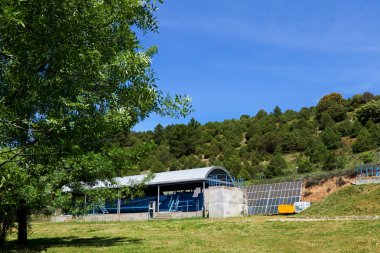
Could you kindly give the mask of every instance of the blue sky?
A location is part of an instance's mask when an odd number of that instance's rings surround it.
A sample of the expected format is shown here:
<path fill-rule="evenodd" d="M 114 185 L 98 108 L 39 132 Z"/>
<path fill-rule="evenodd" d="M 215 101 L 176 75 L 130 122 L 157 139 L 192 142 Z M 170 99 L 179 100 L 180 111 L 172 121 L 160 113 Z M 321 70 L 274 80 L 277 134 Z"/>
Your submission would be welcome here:
<path fill-rule="evenodd" d="M 260 108 L 271 112 L 276 105 L 284 110 L 288 109 L 299 110 L 301 107 L 315 105 L 323 95 L 336 91 L 347 97 L 367 91 L 380 95 L 380 0 L 311 0 L 242 0 L 238 1 L 176 0 L 166 0 L 159 8 L 157 14 L 160 25 L 158 34 L 147 34 L 140 38 L 143 45 L 158 45 L 159 53 L 153 58 L 153 67 L 159 79 L 157 83 L 159 88 L 165 92 L 187 94 L 191 97 L 195 112 L 185 119 L 174 119 L 153 115 L 136 126 L 134 130 L 151 130 L 159 123 L 164 125 L 188 122 L 192 116 L 202 123 L 234 118 L 239 118 L 242 114 L 255 115 Z"/>

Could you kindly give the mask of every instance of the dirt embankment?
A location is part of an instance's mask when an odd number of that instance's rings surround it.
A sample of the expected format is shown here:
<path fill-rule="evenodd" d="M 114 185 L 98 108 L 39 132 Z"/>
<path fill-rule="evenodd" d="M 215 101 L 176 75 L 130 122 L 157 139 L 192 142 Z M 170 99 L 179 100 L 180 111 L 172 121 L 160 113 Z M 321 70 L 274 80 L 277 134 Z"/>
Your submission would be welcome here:
<path fill-rule="evenodd" d="M 350 177 L 346 176 L 339 177 L 333 177 L 328 179 L 312 180 L 305 180 L 303 184 L 302 196 L 302 200 L 308 202 L 319 202 L 329 195 L 335 192 L 343 187 L 350 185 L 355 182 L 355 178 Z"/>

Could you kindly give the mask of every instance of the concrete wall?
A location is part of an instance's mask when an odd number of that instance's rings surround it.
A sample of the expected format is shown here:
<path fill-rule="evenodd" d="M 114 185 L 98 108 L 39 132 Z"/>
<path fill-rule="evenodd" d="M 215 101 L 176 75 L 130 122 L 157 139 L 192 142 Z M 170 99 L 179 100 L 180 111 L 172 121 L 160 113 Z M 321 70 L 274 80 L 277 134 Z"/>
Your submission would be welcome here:
<path fill-rule="evenodd" d="M 246 215 L 247 213 L 246 193 L 244 189 L 232 187 L 216 186 L 218 187 L 210 187 L 205 190 L 205 209 L 208 214 L 208 218 L 219 218 L 236 217 L 240 217 Z"/>
<path fill-rule="evenodd" d="M 380 183 L 380 177 L 357 177 L 356 180 L 355 184 L 357 185 L 366 184 L 371 184 Z"/>
<path fill-rule="evenodd" d="M 101 214 L 87 215 L 76 217 L 70 216 L 72 215 L 53 216 L 51 219 L 52 222 L 59 222 L 80 221 L 92 222 L 103 221 L 109 221 L 113 222 L 120 221 L 137 221 L 148 220 L 148 213 L 146 212 L 144 213 L 134 213 L 112 214 Z"/>
<path fill-rule="evenodd" d="M 89 222 L 106 221 L 114 222 L 123 221 L 143 221 L 149 219 L 147 211 L 144 213 L 133 213 L 111 214 L 102 214 L 86 215 L 78 217 L 74 217 L 71 215 L 67 215 L 55 216 L 51 217 L 51 222 L 58 222 L 81 221 Z M 202 212 L 164 212 L 158 214 L 163 214 L 163 218 L 172 219 L 177 219 L 197 217 L 202 217 Z M 154 217 L 158 216 L 156 212 Z"/>
<path fill-rule="evenodd" d="M 203 212 L 201 211 L 197 211 L 193 212 L 158 212 L 160 213 L 155 212 L 154 214 L 154 218 L 157 219 L 163 218 L 166 219 L 180 219 L 198 217 L 203 217 Z"/>

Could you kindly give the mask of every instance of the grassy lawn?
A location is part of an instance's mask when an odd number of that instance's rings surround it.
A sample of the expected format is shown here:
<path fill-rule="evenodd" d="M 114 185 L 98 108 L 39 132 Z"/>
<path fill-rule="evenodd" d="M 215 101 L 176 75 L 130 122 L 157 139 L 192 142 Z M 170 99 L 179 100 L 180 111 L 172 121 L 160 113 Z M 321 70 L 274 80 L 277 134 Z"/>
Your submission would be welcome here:
<path fill-rule="evenodd" d="M 158 252 L 380 252 L 380 221 L 329 221 L 307 222 L 289 222 L 269 221 L 269 217 L 246 217 L 239 218 L 215 220 L 211 219 L 194 219 L 113 223 L 78 223 L 74 222 L 66 223 L 33 223 L 33 233 L 30 236 L 30 249 L 22 252 Z M 14 234 L 8 247 L 14 247 Z"/>

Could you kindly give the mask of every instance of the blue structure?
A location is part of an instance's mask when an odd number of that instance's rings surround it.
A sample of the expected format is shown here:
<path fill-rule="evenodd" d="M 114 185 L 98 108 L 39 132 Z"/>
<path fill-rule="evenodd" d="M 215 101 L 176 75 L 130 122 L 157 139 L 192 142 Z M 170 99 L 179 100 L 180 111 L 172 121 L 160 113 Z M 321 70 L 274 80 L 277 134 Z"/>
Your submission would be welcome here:
<path fill-rule="evenodd" d="M 204 190 L 210 186 L 226 186 L 237 187 L 243 184 L 241 180 L 236 180 L 229 174 L 227 170 L 222 167 L 207 167 L 184 170 L 156 173 L 154 178 L 146 184 L 145 197 L 130 199 L 119 199 L 107 202 L 103 205 L 93 209 L 91 213 L 95 214 L 104 213 L 102 214 L 115 213 L 130 213 L 149 212 L 149 208 L 153 206 L 156 212 L 187 212 L 200 211 L 204 210 Z M 117 185 L 107 185 L 101 182 L 93 188 L 104 187 L 118 189 L 125 186 L 129 186 L 137 182 L 141 182 L 145 177 L 144 175 L 138 175 L 125 177 L 116 178 Z"/>
<path fill-rule="evenodd" d="M 380 177 L 380 165 L 372 164 L 368 164 L 370 165 L 361 165 L 355 168 L 356 176 L 357 177 L 361 178 L 366 177 Z"/>

